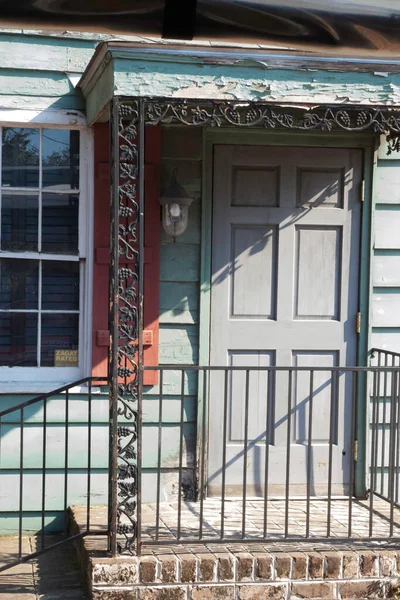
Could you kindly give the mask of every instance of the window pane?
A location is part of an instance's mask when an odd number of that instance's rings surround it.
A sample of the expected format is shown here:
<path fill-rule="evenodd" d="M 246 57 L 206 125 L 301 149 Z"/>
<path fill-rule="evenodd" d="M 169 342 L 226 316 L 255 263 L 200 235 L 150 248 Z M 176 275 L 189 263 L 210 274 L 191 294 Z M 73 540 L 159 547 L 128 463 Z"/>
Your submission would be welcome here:
<path fill-rule="evenodd" d="M 16 313 L 0 313 L 0 366 L 37 366 L 37 328 L 38 314 Z"/>
<path fill-rule="evenodd" d="M 79 189 L 79 131 L 74 131 L 51 129 L 44 129 L 42 134 L 43 138 L 43 187 L 58 189 Z"/>
<path fill-rule="evenodd" d="M 56 261 L 47 261 L 42 263 L 42 308 L 45 310 L 79 310 L 79 263 L 67 263 Z"/>
<path fill-rule="evenodd" d="M 63 194 L 46 194 L 42 195 L 42 251 L 52 253 L 78 253 L 78 225 L 79 197 L 75 195 Z"/>
<path fill-rule="evenodd" d="M 21 310 L 38 308 L 38 261 L 33 260 L 13 259 L 4 259 L 0 261 L 0 309 L 14 309 Z"/>
<path fill-rule="evenodd" d="M 62 314 L 54 315 L 42 314 L 42 321 L 41 356 L 41 366 L 78 366 L 78 341 L 79 315 L 70 315 Z"/>
<path fill-rule="evenodd" d="M 3 128 L 2 137 L 2 185 L 16 187 L 39 187 L 39 130 L 26 128 Z"/>
<path fill-rule="evenodd" d="M 1 228 L 1 246 L 2 250 L 15 251 L 38 251 L 38 196 L 25 194 L 3 194 L 2 195 Z"/>

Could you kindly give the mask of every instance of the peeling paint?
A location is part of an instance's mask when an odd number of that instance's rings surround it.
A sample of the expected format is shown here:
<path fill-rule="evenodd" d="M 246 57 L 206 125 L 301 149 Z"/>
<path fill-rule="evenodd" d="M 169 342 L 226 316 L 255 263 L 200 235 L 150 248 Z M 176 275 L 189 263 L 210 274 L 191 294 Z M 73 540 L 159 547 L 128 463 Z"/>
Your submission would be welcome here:
<path fill-rule="evenodd" d="M 138 65 L 136 61 L 115 58 L 115 93 L 119 95 L 198 98 L 211 98 L 225 100 L 252 101 L 261 100 L 275 102 L 295 103 L 354 104 L 400 106 L 400 73 L 387 73 L 383 79 L 382 73 L 351 72 L 318 70 L 311 73 L 305 70 L 283 69 L 267 69 L 259 65 L 251 67 L 228 65 L 193 64 L 146 61 Z"/>
<path fill-rule="evenodd" d="M 72 85 L 65 73 L 57 73 L 41 72 L 40 70 L 30 71 L 17 71 L 6 69 L 0 71 L 0 95 L 26 95 L 41 96 L 45 95 L 49 97 L 54 96 L 63 96 L 75 93 Z"/>

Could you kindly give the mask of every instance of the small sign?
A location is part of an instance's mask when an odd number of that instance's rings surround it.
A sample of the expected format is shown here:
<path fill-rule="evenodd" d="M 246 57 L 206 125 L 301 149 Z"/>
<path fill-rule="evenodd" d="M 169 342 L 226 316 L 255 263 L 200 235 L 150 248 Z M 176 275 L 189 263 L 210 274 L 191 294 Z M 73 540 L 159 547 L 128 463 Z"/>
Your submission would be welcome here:
<path fill-rule="evenodd" d="M 54 351 L 54 367 L 74 367 L 79 366 L 78 360 L 79 360 L 78 354 L 78 350 L 61 350 L 59 349 Z"/>

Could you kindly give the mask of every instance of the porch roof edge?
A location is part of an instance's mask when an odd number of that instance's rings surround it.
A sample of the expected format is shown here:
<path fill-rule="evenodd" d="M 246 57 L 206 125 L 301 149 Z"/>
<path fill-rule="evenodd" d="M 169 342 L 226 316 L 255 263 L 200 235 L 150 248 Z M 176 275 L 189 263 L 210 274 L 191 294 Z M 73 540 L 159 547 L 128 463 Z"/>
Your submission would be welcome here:
<path fill-rule="evenodd" d="M 107 43 L 102 42 L 98 46 L 87 67 L 77 85 L 81 90 L 86 102 L 86 107 L 87 121 L 89 126 L 93 125 L 96 121 L 108 120 L 108 112 L 107 108 L 114 95 L 114 66 L 112 60 L 112 56 Z"/>
<path fill-rule="evenodd" d="M 88 123 L 97 121 L 113 96 L 158 98 L 212 100 L 247 102 L 262 102 L 274 104 L 312 105 L 375 106 L 394 108 L 400 107 L 400 65 L 398 61 L 345 57 L 339 60 L 329 57 L 298 53 L 269 52 L 254 50 L 207 49 L 203 47 L 177 47 L 154 44 L 150 47 L 131 42 L 104 42 L 99 44 L 85 72 L 78 83 L 87 102 Z"/>
<path fill-rule="evenodd" d="M 110 52 L 113 58 L 118 58 L 136 61 L 147 61 L 153 58 L 163 62 L 178 62 L 200 64 L 232 65 L 246 63 L 267 68 L 307 69 L 323 69 L 335 71 L 361 71 L 370 72 L 374 71 L 400 73 L 400 60 L 396 57 L 388 57 L 372 58 L 364 56 L 344 56 L 340 57 L 290 48 L 265 47 L 224 45 L 221 42 L 220 47 L 191 44 L 179 44 L 167 41 L 158 43 L 153 40 L 149 42 L 111 40 L 98 43 L 95 52 L 80 80 L 78 85 L 84 88 L 90 78 L 93 71 L 93 65 L 101 61 L 106 53 Z"/>

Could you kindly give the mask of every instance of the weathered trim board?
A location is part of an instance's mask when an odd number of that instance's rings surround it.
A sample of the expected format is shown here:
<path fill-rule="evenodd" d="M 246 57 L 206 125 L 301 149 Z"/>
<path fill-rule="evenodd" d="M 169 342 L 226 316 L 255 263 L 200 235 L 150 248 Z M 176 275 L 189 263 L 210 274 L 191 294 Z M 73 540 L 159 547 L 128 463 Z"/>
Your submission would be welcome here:
<path fill-rule="evenodd" d="M 277 68 L 257 60 L 220 62 L 210 53 L 209 57 L 200 56 L 185 60 L 172 53 L 153 56 L 150 48 L 146 53 L 103 45 L 96 52 L 79 84 L 86 99 L 88 123 L 92 123 L 102 116 L 113 96 L 130 97 L 171 98 L 227 100 L 245 102 L 269 102 L 273 104 L 316 105 L 356 105 L 393 107 L 400 106 L 400 73 L 368 70 L 334 70 L 331 65 L 326 69 L 295 66 L 291 68 Z"/>

